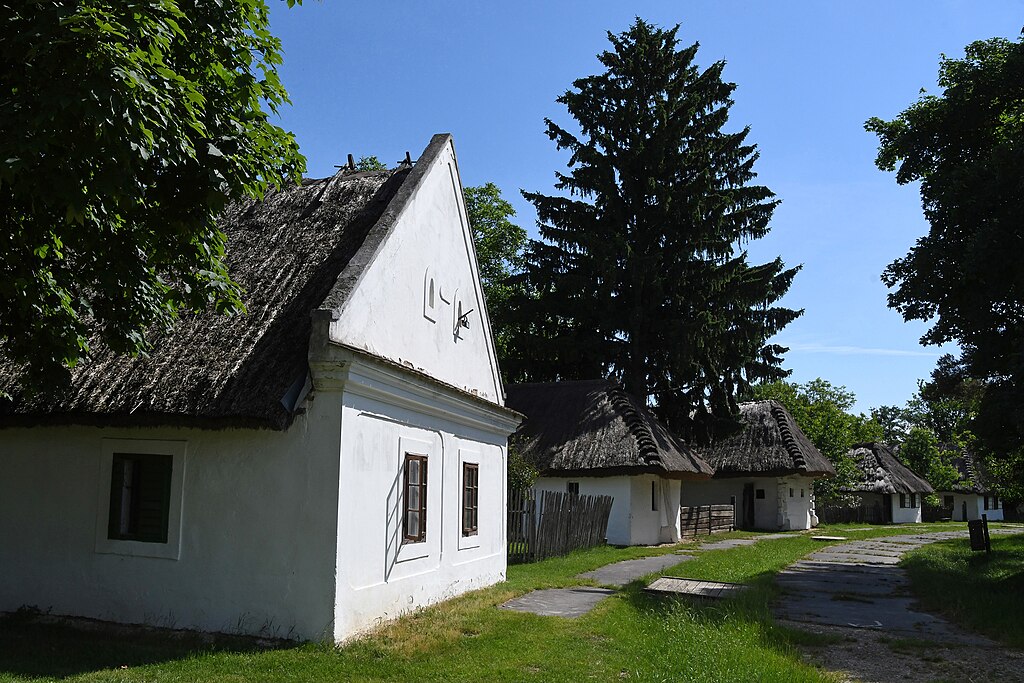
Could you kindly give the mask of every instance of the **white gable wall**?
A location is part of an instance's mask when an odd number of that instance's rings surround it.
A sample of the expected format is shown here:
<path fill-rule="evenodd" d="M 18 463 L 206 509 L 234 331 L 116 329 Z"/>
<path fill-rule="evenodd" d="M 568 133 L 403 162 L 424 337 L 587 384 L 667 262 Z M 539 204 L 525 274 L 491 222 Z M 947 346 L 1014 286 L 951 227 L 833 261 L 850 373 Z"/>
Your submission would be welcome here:
<path fill-rule="evenodd" d="M 418 163 L 431 165 L 374 259 L 362 274 L 358 287 L 350 295 L 330 331 L 332 340 L 414 368 L 446 383 L 502 404 L 504 400 L 477 271 L 475 251 L 469 229 L 454 150 L 450 141 L 435 159 L 424 159 Z M 460 304 L 470 327 L 455 327 Z M 429 308 L 430 282 L 434 284 L 434 307 Z"/>
<path fill-rule="evenodd" d="M 323 638 L 331 633 L 338 467 L 339 414 L 315 403 L 285 432 L 244 429 L 208 430 L 163 428 L 122 428 L 60 427 L 2 430 L 0 489 L 0 612 L 31 604 L 51 613 L 168 627 L 310 639 Z M 105 497 L 109 496 L 110 479 L 101 475 L 104 439 L 116 439 L 118 452 L 132 452 L 132 442 L 184 444 L 184 477 L 181 489 L 180 547 L 170 549 L 171 558 L 97 552 L 106 536 Z"/>

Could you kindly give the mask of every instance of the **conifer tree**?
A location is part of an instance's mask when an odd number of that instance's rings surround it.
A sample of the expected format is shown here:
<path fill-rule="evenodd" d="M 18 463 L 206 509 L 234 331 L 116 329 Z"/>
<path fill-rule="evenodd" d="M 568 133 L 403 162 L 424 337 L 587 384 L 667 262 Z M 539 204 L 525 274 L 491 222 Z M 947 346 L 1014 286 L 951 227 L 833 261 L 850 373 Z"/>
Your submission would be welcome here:
<path fill-rule="evenodd" d="M 530 243 L 525 275 L 531 295 L 519 298 L 511 315 L 519 341 L 503 361 L 512 380 L 582 379 L 610 375 L 622 381 L 628 391 L 655 404 L 660 414 L 684 437 L 708 438 L 713 423 L 736 413 L 736 395 L 755 380 L 777 380 L 789 374 L 780 367 L 784 348 L 766 341 L 802 312 L 772 306 L 788 289 L 798 268 L 786 269 L 781 259 L 758 265 L 749 264 L 741 243 L 764 236 L 777 201 L 768 188 L 753 184 L 756 146 L 747 142 L 748 127 L 732 133 L 724 130 L 735 85 L 722 81 L 723 61 L 702 70 L 695 64 L 698 43 L 678 50 L 677 26 L 666 31 L 638 19 L 624 34 L 607 34 L 613 47 L 598 56 L 606 71 L 574 81 L 573 87 L 558 99 L 577 123 L 578 135 L 547 118 L 547 136 L 571 154 L 568 173 L 556 173 L 558 196 L 523 192 L 537 209 L 542 240 Z"/>

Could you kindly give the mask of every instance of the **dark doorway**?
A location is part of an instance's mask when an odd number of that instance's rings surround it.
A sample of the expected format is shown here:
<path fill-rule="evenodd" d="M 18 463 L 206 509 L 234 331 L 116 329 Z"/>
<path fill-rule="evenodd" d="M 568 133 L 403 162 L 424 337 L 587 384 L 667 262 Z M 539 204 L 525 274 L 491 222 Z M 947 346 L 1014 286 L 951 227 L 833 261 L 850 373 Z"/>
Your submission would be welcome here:
<path fill-rule="evenodd" d="M 744 483 L 742 502 L 742 515 L 741 528 L 745 530 L 752 530 L 754 527 L 754 483 Z"/>
<path fill-rule="evenodd" d="M 889 524 L 893 522 L 893 499 L 892 494 L 883 494 L 882 517 L 882 523 Z"/>

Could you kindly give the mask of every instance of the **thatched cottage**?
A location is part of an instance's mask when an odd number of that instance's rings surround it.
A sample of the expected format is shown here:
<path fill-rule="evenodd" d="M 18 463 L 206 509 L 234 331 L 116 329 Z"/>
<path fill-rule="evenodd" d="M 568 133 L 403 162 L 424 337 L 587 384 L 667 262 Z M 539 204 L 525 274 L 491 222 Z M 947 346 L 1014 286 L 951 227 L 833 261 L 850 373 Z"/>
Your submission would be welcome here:
<path fill-rule="evenodd" d="M 1000 521 L 1004 519 L 1002 499 L 992 489 L 990 478 L 982 463 L 971 453 L 961 449 L 951 461 L 958 471 L 959 477 L 952 490 L 937 492 L 945 507 L 952 507 L 952 520 L 957 521 L 980 520 L 984 514 L 989 521 Z"/>
<path fill-rule="evenodd" d="M 684 505 L 734 504 L 737 528 L 775 530 L 807 529 L 817 525 L 813 494 L 813 483 L 816 478 L 835 475 L 835 469 L 802 432 L 788 411 L 776 400 L 740 403 L 739 430 L 699 450 L 699 454 L 715 469 L 713 480 L 688 490 Z"/>
<path fill-rule="evenodd" d="M 854 445 L 848 454 L 856 464 L 861 478 L 847 491 L 860 499 L 862 504 L 868 510 L 868 519 L 880 523 L 921 523 L 923 497 L 934 492 L 930 484 L 903 464 L 888 447 L 880 443 L 873 442 Z"/>
<path fill-rule="evenodd" d="M 534 487 L 539 491 L 566 491 L 583 495 L 608 495 L 614 498 L 607 531 L 607 542 L 618 545 L 644 545 L 678 541 L 680 537 L 679 516 L 681 489 L 685 482 L 707 479 L 711 474 L 711 468 L 668 431 L 642 403 L 608 380 L 518 384 L 508 386 L 507 405 L 527 417 L 513 439 L 513 446 L 541 474 Z"/>
<path fill-rule="evenodd" d="M 0 406 L 0 612 L 31 604 L 51 613 L 200 630 L 339 640 L 405 612 L 505 578 L 505 490 L 507 438 L 520 421 L 505 405 L 451 138 L 438 134 L 417 161 L 383 173 L 342 169 L 335 176 L 270 193 L 264 201 L 233 206 L 223 217 L 230 273 L 243 287 L 248 313 L 242 317 L 185 316 L 148 356 L 130 359 L 100 349 L 72 374 L 71 384 L 40 396 L 23 392 L 10 365 L 0 375 L 0 387 L 14 397 Z"/>

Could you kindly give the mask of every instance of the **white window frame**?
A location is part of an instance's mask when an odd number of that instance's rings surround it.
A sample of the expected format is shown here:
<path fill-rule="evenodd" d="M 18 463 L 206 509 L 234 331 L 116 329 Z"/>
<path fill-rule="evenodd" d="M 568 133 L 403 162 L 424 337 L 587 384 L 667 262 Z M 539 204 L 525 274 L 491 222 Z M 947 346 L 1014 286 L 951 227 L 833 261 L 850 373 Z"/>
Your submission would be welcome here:
<path fill-rule="evenodd" d="M 99 476 L 97 490 L 97 511 L 94 549 L 96 553 L 178 560 L 180 556 L 183 497 L 183 486 L 185 475 L 187 442 L 169 440 L 111 439 L 102 439 L 99 460 Z M 159 543 L 112 539 L 108 538 L 113 457 L 115 453 L 167 455 L 172 456 L 172 465 L 168 519 L 167 543 Z"/>

